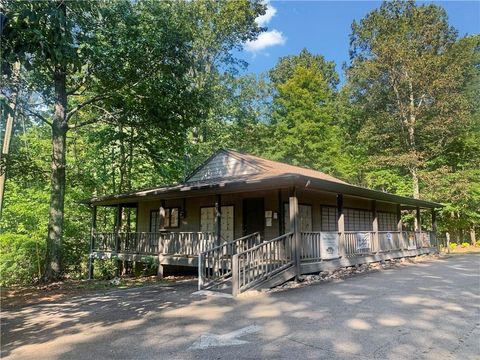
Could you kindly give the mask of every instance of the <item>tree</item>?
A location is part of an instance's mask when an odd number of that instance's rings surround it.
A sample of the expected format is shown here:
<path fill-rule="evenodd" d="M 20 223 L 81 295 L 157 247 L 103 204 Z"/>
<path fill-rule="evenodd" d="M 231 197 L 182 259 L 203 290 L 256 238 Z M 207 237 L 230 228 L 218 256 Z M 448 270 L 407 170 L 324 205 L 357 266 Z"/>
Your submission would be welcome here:
<path fill-rule="evenodd" d="M 269 149 L 267 150 L 270 158 L 327 172 L 338 176 L 344 172 L 345 157 L 341 150 L 341 136 L 339 127 L 335 123 L 334 111 L 335 107 L 335 93 L 332 88 L 331 82 L 325 77 L 322 67 L 314 66 L 306 67 L 302 65 L 296 65 L 292 72 L 282 82 L 275 85 L 276 91 L 273 100 L 273 108 L 271 128 L 272 135 Z M 281 70 L 285 60 L 281 60 L 279 64 Z M 277 69 L 273 69 L 271 73 L 278 74 Z"/>
<path fill-rule="evenodd" d="M 364 123 L 357 138 L 365 143 L 367 152 L 374 165 L 388 166 L 409 172 L 411 180 L 413 197 L 420 198 L 420 176 L 434 159 L 452 147 L 458 134 L 462 132 L 468 118 L 469 107 L 462 90 L 469 72 L 474 47 L 471 42 L 457 42 L 457 31 L 448 24 L 447 14 L 441 7 L 431 4 L 418 6 L 412 1 L 383 2 L 379 9 L 373 11 L 358 23 L 353 22 L 351 38 L 351 65 L 348 69 L 347 76 L 352 96 L 357 106 L 362 109 Z"/>
<path fill-rule="evenodd" d="M 67 133 L 70 129 L 98 121 L 100 117 L 95 115 L 84 123 L 76 122 L 74 116 L 87 107 L 92 107 L 109 98 L 113 101 L 130 97 L 130 109 L 151 119 L 158 114 L 163 115 L 156 121 L 169 123 L 192 119 L 201 106 L 188 106 L 185 111 L 183 100 L 200 103 L 197 90 L 190 87 L 189 74 L 191 61 L 189 55 L 189 34 L 171 20 L 174 12 L 170 3 L 139 2 L 135 4 L 125 1 L 106 6 L 102 3 L 92 2 L 8 2 L 6 8 L 7 24 L 1 40 L 6 45 L 2 60 L 11 63 L 18 60 L 27 71 L 31 87 L 37 91 L 43 100 L 41 106 L 53 108 L 51 118 L 31 109 L 27 110 L 52 128 L 51 191 L 44 279 L 49 280 L 59 277 L 62 272 L 61 257 L 64 216 Z M 115 35 L 130 35 L 116 38 L 107 38 L 112 35 L 113 23 L 117 28 Z M 112 115 L 108 109 L 101 108 L 100 115 Z M 136 35 L 145 41 L 133 42 L 131 36 Z M 151 23 L 156 24 L 161 29 L 153 29 Z M 142 98 L 139 94 L 151 94 Z"/>

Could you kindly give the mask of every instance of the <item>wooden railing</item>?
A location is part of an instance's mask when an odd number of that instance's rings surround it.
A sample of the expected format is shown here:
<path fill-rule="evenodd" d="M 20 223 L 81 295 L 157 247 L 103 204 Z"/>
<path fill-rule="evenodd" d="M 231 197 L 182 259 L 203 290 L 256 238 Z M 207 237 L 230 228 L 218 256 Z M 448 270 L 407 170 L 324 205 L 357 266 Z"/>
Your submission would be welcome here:
<path fill-rule="evenodd" d="M 344 248 L 345 256 L 349 257 L 350 256 L 369 254 L 375 251 L 375 233 L 371 231 L 359 232 L 354 232 L 348 231 L 343 234 L 344 242 Z"/>
<path fill-rule="evenodd" d="M 231 261 L 233 255 L 245 251 L 253 246 L 258 245 L 261 241 L 260 233 L 256 232 L 226 243 L 210 248 L 199 253 L 198 264 L 198 290 L 207 289 L 220 284 L 225 280 L 231 276 L 231 272 L 232 266 Z"/>
<path fill-rule="evenodd" d="M 232 260 L 232 294 L 235 296 L 288 268 L 295 265 L 292 248 L 294 239 L 293 233 L 291 232 L 271 240 L 266 241 L 243 252 L 233 255 Z"/>
<path fill-rule="evenodd" d="M 123 253 L 144 254 L 168 254 L 191 255 L 197 255 L 201 252 L 214 246 L 215 237 L 213 232 L 123 232 L 113 233 L 95 233 L 93 251 L 119 252 Z"/>

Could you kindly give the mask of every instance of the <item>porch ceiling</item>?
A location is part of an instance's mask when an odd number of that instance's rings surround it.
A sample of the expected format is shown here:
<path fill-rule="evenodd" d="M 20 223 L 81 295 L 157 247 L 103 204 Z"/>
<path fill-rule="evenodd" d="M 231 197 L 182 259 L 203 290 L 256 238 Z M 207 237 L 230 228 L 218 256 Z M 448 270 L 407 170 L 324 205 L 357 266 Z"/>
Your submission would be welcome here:
<path fill-rule="evenodd" d="M 136 191 L 128 193 L 118 194 L 100 197 L 95 197 L 81 202 L 92 205 L 109 206 L 120 204 L 126 204 L 159 199 L 180 198 L 251 191 L 298 187 L 299 190 L 317 190 L 353 196 L 368 199 L 398 204 L 406 206 L 434 209 L 443 206 L 438 203 L 410 198 L 369 189 L 353 185 L 314 178 L 308 176 L 296 174 L 284 174 L 270 177 L 259 177 L 251 175 L 207 182 L 190 183 L 173 186 L 160 187 Z"/>

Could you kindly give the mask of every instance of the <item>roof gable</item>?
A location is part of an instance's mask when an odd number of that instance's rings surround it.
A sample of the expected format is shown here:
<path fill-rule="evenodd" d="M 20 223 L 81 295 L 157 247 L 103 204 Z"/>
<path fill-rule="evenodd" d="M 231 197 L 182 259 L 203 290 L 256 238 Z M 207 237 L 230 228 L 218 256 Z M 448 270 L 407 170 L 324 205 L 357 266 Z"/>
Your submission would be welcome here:
<path fill-rule="evenodd" d="M 196 182 L 203 182 L 216 179 L 236 177 L 240 176 L 257 174 L 261 172 L 263 169 L 232 153 L 224 150 L 220 150 L 207 160 L 188 177 L 186 181 L 187 183 Z"/>

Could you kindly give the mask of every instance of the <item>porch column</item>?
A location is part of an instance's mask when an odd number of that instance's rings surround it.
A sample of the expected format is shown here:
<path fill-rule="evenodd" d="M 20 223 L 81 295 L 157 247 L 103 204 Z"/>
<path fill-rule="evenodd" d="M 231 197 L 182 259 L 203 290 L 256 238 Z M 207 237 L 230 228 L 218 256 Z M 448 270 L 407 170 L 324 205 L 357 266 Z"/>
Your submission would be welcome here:
<path fill-rule="evenodd" d="M 216 246 L 219 246 L 221 243 L 221 195 L 217 193 L 216 197 L 215 206 L 215 222 L 216 242 Z"/>
<path fill-rule="evenodd" d="M 159 222 L 158 226 L 159 228 L 159 232 L 161 232 L 165 230 L 165 216 L 166 212 L 165 207 L 166 207 L 165 202 L 165 200 L 161 200 L 161 204 L 159 208 Z"/>
<path fill-rule="evenodd" d="M 415 232 L 420 232 L 421 230 L 421 217 L 420 208 L 418 207 L 416 207 L 416 211 L 415 220 L 414 226 Z"/>
<path fill-rule="evenodd" d="M 432 236 L 435 242 L 438 251 L 440 251 L 440 246 L 437 240 L 437 227 L 436 212 L 434 208 L 432 208 L 431 211 L 432 230 L 431 236 Z"/>
<path fill-rule="evenodd" d="M 97 206 L 92 206 L 91 209 L 92 218 L 91 221 L 91 233 L 90 248 L 89 261 L 88 274 L 88 278 L 89 280 L 93 279 L 94 264 L 93 253 L 95 246 L 96 229 L 97 213 Z"/>
<path fill-rule="evenodd" d="M 397 231 L 399 231 L 401 233 L 403 230 L 403 225 L 401 215 L 401 205 L 399 204 L 397 204 L 396 209 L 396 213 L 397 227 Z"/>
<path fill-rule="evenodd" d="M 115 219 L 115 251 L 118 252 L 120 251 L 120 236 L 119 234 L 121 225 L 122 217 L 122 208 L 121 204 L 118 204 L 116 208 Z"/>
<path fill-rule="evenodd" d="M 292 255 L 294 262 L 296 266 L 296 279 L 299 280 L 301 275 L 300 261 L 301 241 L 301 236 L 299 230 L 299 220 L 298 201 L 296 193 L 296 189 L 294 187 L 292 195 L 289 199 L 289 209 L 290 231 L 293 232 L 292 251 Z"/>
<path fill-rule="evenodd" d="M 401 215 L 401 205 L 397 203 L 396 208 L 396 216 L 397 226 L 397 230 L 399 233 L 398 237 L 399 239 L 400 248 L 402 249 L 406 249 L 408 240 L 403 237 L 403 225 Z"/>
<path fill-rule="evenodd" d="M 279 232 L 279 236 L 281 236 L 284 232 L 284 223 L 283 225 L 284 219 L 283 207 L 282 198 L 282 191 L 280 188 L 278 191 L 278 220 Z"/>
<path fill-rule="evenodd" d="M 372 213 L 373 217 L 372 224 L 373 236 L 373 240 L 372 238 L 375 247 L 373 252 L 379 252 L 380 250 L 378 227 L 378 219 L 377 208 L 377 204 L 376 200 L 372 200 Z"/>
<path fill-rule="evenodd" d="M 341 257 L 345 257 L 345 223 L 344 219 L 343 200 L 343 194 L 337 194 L 337 220 L 338 224 L 339 240 L 339 254 Z"/>

